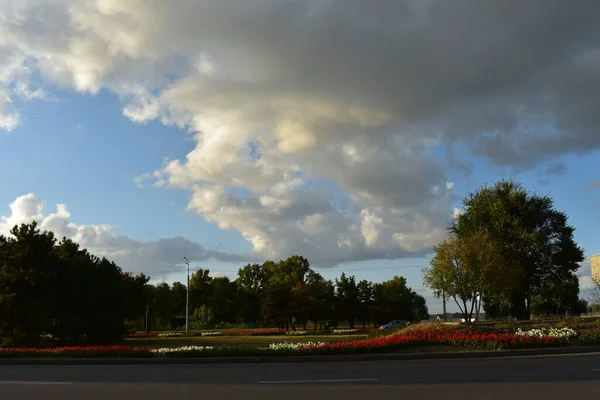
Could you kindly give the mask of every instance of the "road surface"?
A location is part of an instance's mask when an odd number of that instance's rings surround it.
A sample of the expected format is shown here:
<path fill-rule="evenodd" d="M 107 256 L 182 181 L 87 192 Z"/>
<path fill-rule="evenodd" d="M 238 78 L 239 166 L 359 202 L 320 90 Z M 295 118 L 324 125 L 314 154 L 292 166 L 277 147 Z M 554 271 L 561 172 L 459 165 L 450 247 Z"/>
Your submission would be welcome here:
<path fill-rule="evenodd" d="M 491 359 L 474 359 L 309 363 L 214 364 L 209 365 L 37 366 L 0 366 L 0 400 L 107 399 L 112 400 L 165 399 L 225 399 L 264 400 L 268 399 L 303 400 L 333 399 L 346 400 L 371 398 L 381 396 L 412 399 L 475 399 L 479 400 L 512 399 L 600 399 L 600 354 L 537 357 L 518 357 Z"/>

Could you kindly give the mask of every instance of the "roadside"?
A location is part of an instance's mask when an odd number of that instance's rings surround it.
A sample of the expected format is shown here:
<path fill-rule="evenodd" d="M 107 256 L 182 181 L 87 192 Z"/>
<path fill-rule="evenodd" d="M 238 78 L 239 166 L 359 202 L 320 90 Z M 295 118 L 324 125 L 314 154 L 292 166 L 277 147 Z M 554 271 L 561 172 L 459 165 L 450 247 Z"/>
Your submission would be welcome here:
<path fill-rule="evenodd" d="M 486 351 L 473 349 L 453 349 L 458 351 L 435 352 L 432 347 L 423 351 L 401 352 L 378 354 L 330 355 L 291 356 L 227 357 L 168 358 L 35 358 L 31 357 L 17 358 L 0 358 L 0 365 L 148 365 L 225 364 L 248 363 L 299 363 L 322 362 L 349 362 L 372 361 L 397 361 L 447 359 L 466 359 L 546 356 L 565 355 L 600 354 L 600 346 L 589 346 L 585 347 L 568 347 L 533 349 L 505 350 Z"/>

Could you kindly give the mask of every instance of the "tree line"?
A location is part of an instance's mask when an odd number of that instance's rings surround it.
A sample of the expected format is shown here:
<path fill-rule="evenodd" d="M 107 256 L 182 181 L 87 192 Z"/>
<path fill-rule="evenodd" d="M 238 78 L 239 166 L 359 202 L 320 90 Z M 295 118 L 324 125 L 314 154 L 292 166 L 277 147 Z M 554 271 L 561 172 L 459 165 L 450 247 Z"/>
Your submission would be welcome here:
<path fill-rule="evenodd" d="M 249 264 L 240 269 L 235 280 L 224 277 L 211 277 L 208 269 L 198 269 L 190 278 L 190 304 L 192 328 L 209 328 L 245 325 L 252 326 L 277 327 L 281 329 L 334 328 L 342 323 L 353 328 L 357 323 L 362 326 L 383 324 L 395 319 L 413 321 L 428 318 L 428 311 L 424 297 L 412 290 L 402 276 L 380 283 L 375 283 L 364 280 L 359 281 L 353 276 L 348 276 L 344 273 L 333 281 L 326 279 L 312 269 L 306 258 L 296 255 L 277 262 L 267 261 L 262 264 Z M 175 282 L 172 286 L 164 282 L 156 285 L 149 285 L 150 325 L 160 328 L 168 327 L 175 314 L 183 314 L 185 307 L 186 287 L 181 283 Z"/>
<path fill-rule="evenodd" d="M 35 345 L 41 343 L 45 335 L 50 335 L 61 343 L 108 343 L 120 338 L 125 332 L 124 320 L 137 317 L 144 305 L 145 289 L 148 279 L 143 275 L 134 276 L 124 272 L 111 261 L 92 255 L 67 238 L 58 241 L 52 232 L 39 230 L 36 223 L 14 226 L 9 237 L 0 235 L 0 337 L 5 344 L 16 345 Z"/>
<path fill-rule="evenodd" d="M 553 315 L 586 312 L 587 303 L 579 297 L 579 281 L 576 273 L 584 259 L 584 252 L 575 242 L 573 235 L 575 228 L 569 225 L 567 215 L 555 209 L 552 198 L 529 192 L 514 180 L 502 180 L 491 186 L 483 186 L 463 200 L 463 212 L 449 225 L 449 236 L 437 245 L 429 267 L 424 270 L 424 282 L 439 296 L 454 301 L 467 321 L 477 319 L 482 307 L 488 317 L 513 317 L 519 319 L 529 319 L 532 314 Z"/>
<path fill-rule="evenodd" d="M 38 345 L 50 336 L 57 342 L 67 344 L 90 344 L 116 342 L 129 329 L 142 329 L 143 325 L 155 329 L 170 328 L 176 316 L 185 313 L 187 287 L 180 282 L 149 284 L 149 276 L 124 273 L 114 262 L 94 256 L 74 242 L 65 238 L 58 240 L 52 232 L 40 230 L 35 222 L 14 227 L 9 236 L 0 236 L 0 338 L 7 345 Z M 282 329 L 335 328 L 341 323 L 351 326 L 387 323 L 392 319 L 418 320 L 429 317 L 425 299 L 410 288 L 402 276 L 378 284 L 343 274 L 336 280 L 328 280 L 311 268 L 307 258 L 294 256 L 283 260 L 247 265 L 240 269 L 235 280 L 224 277 L 211 277 L 208 269 L 198 269 L 190 278 L 190 307 L 192 328 L 210 328 L 224 326 L 247 326 L 278 327 Z"/>

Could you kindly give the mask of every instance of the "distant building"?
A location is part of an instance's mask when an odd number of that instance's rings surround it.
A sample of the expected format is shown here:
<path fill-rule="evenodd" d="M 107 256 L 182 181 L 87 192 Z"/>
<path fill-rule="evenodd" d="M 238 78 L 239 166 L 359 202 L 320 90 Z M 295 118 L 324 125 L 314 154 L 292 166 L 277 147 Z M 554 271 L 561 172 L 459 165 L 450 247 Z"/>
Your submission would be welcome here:
<path fill-rule="evenodd" d="M 600 279 L 600 254 L 598 254 L 590 257 L 590 261 L 592 277 L 597 277 L 595 278 Z"/>

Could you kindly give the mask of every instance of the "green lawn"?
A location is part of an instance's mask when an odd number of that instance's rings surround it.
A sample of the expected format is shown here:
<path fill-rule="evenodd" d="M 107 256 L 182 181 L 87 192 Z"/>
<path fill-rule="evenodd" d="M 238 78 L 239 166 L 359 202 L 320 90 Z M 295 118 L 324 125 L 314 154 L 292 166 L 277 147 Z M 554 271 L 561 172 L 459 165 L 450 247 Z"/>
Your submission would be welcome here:
<path fill-rule="evenodd" d="M 155 348 L 189 346 L 232 346 L 236 345 L 251 346 L 266 346 L 272 343 L 279 343 L 283 342 L 294 343 L 319 342 L 334 342 L 361 339 L 366 339 L 369 335 L 365 334 L 359 334 L 357 335 L 349 335 L 289 336 L 284 335 L 278 336 L 228 336 L 206 337 L 187 337 L 165 338 L 131 338 L 125 339 L 124 344 L 129 346 Z"/>

